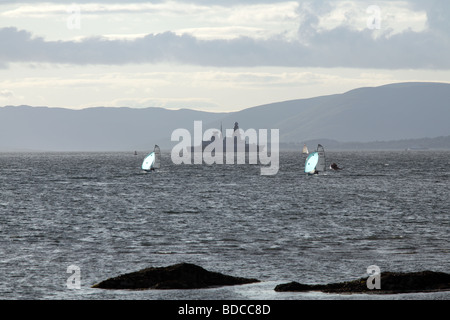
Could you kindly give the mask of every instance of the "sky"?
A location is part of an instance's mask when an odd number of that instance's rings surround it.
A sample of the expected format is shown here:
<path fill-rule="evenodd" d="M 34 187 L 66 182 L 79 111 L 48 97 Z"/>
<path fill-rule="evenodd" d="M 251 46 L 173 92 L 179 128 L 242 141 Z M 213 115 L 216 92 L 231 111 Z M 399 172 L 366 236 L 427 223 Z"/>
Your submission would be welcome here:
<path fill-rule="evenodd" d="M 100 106 L 141 108 L 158 107 L 173 109 L 186 108 L 215 112 L 230 112 L 268 103 L 340 93 L 356 88 L 412 81 L 450 83 L 450 5 L 447 0 L 373 1 L 281 1 L 269 0 L 113 1 L 0 1 L 0 105 L 24 105 L 58 107 L 77 109 Z"/>

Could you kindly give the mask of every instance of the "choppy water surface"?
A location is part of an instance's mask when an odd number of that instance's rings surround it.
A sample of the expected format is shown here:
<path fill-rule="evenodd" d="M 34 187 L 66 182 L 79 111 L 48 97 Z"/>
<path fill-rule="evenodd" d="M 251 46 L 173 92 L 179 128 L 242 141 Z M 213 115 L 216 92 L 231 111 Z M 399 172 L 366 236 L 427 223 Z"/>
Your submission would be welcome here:
<path fill-rule="evenodd" d="M 352 280 L 366 275 L 367 266 L 376 265 L 383 271 L 417 271 L 428 270 L 449 272 L 450 152 L 327 152 L 327 163 L 335 162 L 345 169 L 320 176 L 306 176 L 303 172 L 304 158 L 298 153 L 280 153 L 280 171 L 274 176 L 261 176 L 258 165 L 173 165 L 168 154 L 163 154 L 162 169 L 154 173 L 144 173 L 139 168 L 145 154 L 118 153 L 0 153 L 0 232 L 0 298 L 5 299 L 361 299 L 449 299 L 450 293 L 411 294 L 384 296 L 351 295 L 347 296 L 313 293 L 276 293 L 273 289 L 277 284 L 293 281 L 305 283 L 325 283 Z M 200 290 L 183 290 L 109 291 L 89 287 L 110 277 L 152 266 L 165 266 L 181 262 L 191 262 L 209 270 L 237 276 L 259 278 L 262 282 L 258 284 Z M 78 265 L 81 272 L 81 290 L 68 289 L 66 283 L 70 275 L 66 272 L 69 265 Z"/>

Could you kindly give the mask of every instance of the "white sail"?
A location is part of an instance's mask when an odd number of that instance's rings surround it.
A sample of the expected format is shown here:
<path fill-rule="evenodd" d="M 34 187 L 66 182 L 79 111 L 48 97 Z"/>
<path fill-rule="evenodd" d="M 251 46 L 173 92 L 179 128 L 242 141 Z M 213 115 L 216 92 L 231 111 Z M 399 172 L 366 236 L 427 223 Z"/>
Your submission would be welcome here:
<path fill-rule="evenodd" d="M 154 164 L 155 160 L 155 152 L 152 152 L 144 158 L 141 168 L 144 170 L 148 171 L 151 170 Z"/>
<path fill-rule="evenodd" d="M 155 155 L 155 159 L 154 163 L 153 168 L 158 169 L 160 169 L 161 163 L 161 156 L 160 149 L 158 145 L 155 145 L 154 151 Z"/>
<path fill-rule="evenodd" d="M 319 157 L 318 152 L 313 152 L 306 158 L 305 163 L 305 173 L 307 173 L 311 174 L 315 173 L 316 166 L 319 160 Z"/>
<path fill-rule="evenodd" d="M 302 150 L 303 155 L 304 154 L 309 154 L 308 148 L 307 147 L 305 143 Z"/>
<path fill-rule="evenodd" d="M 316 166 L 316 171 L 321 172 L 325 171 L 326 167 L 325 160 L 325 152 L 323 147 L 320 143 L 317 148 L 317 152 L 319 156 L 318 162 Z"/>

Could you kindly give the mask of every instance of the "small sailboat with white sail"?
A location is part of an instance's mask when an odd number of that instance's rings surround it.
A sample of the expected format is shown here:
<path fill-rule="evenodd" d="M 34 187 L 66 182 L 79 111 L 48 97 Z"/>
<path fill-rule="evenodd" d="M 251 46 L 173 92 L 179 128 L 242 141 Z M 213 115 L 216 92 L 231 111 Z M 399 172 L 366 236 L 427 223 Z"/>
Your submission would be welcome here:
<path fill-rule="evenodd" d="M 305 143 L 302 150 L 302 154 L 308 155 L 309 153 L 308 149 Z"/>
<path fill-rule="evenodd" d="M 148 172 L 153 171 L 156 169 L 160 169 L 161 163 L 161 158 L 160 149 L 158 145 L 155 145 L 153 152 L 152 152 L 145 157 L 143 161 L 141 166 L 142 170 L 146 171 Z"/>
<path fill-rule="evenodd" d="M 326 168 L 325 163 L 325 152 L 323 146 L 319 143 L 316 151 L 309 154 L 305 161 L 305 173 L 312 174 L 317 174 L 321 172 L 324 172 Z"/>

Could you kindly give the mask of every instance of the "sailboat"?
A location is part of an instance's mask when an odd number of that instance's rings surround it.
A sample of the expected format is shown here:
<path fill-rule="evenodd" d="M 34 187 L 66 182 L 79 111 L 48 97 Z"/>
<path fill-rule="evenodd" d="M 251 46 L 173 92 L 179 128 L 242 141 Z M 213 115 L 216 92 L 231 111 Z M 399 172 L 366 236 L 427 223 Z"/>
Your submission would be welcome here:
<path fill-rule="evenodd" d="M 305 155 L 309 154 L 308 148 L 307 147 L 305 143 L 302 150 L 302 154 L 307 154 Z"/>
<path fill-rule="evenodd" d="M 326 168 L 325 165 L 325 152 L 323 146 L 320 144 L 318 144 L 317 150 L 308 155 L 308 156 L 305 161 L 305 173 L 312 174 L 317 174 L 320 172 L 324 172 Z"/>
<path fill-rule="evenodd" d="M 161 160 L 160 149 L 158 145 L 155 145 L 154 150 L 144 158 L 141 168 L 146 171 L 153 171 L 160 168 Z"/>
<path fill-rule="evenodd" d="M 157 145 L 155 145 L 154 152 L 155 152 L 155 156 L 154 169 L 160 169 L 161 165 L 161 156 L 160 147 Z"/>

